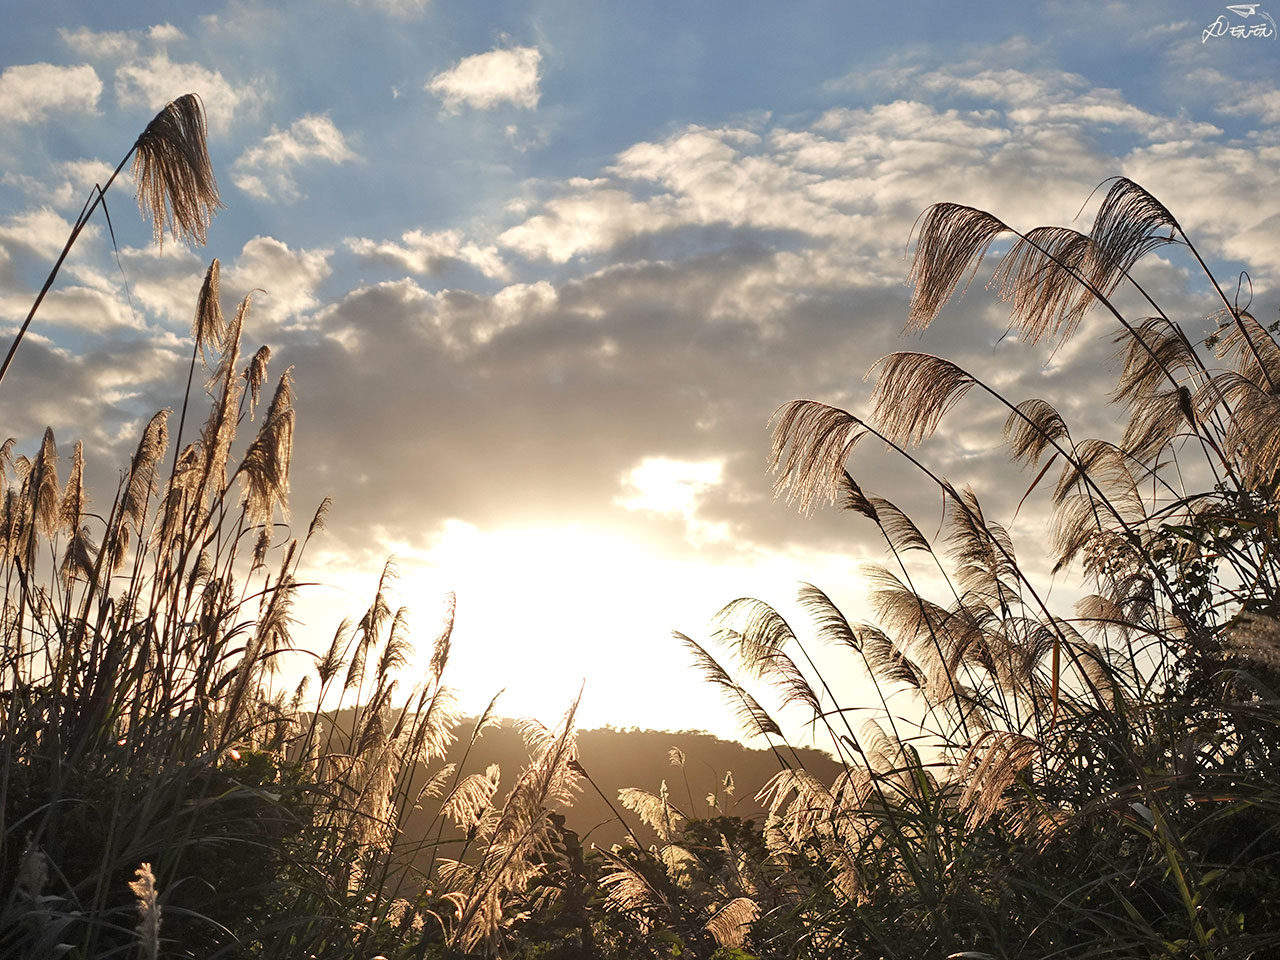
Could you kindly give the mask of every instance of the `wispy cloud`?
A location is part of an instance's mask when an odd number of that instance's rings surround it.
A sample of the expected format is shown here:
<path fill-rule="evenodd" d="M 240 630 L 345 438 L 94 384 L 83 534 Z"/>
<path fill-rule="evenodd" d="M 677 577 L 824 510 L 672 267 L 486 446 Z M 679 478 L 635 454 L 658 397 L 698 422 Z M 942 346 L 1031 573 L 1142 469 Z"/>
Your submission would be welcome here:
<path fill-rule="evenodd" d="M 359 7 L 370 6 L 381 10 L 391 16 L 401 19 L 411 19 L 423 16 L 431 4 L 431 0 L 349 0 L 353 5 Z"/>
<path fill-rule="evenodd" d="M 534 47 L 506 48 L 466 57 L 452 68 L 435 76 L 424 88 L 441 99 L 447 112 L 457 113 L 465 106 L 480 109 L 491 109 L 505 103 L 526 109 L 536 109 L 541 95 L 539 90 L 541 53 Z"/>
<path fill-rule="evenodd" d="M 256 198 L 273 202 L 293 202 L 305 197 L 294 175 L 299 167 L 316 163 L 343 164 L 359 158 L 348 146 L 345 136 L 327 115 L 309 114 L 296 119 L 284 132 L 275 129 L 256 145 L 249 148 L 234 162 L 232 169 L 234 184 Z"/>
<path fill-rule="evenodd" d="M 0 123 L 33 123 L 42 121 L 52 112 L 88 113 L 95 110 L 103 88 L 102 83 L 93 67 L 87 64 L 63 67 L 44 62 L 7 67 L 0 75 Z"/>

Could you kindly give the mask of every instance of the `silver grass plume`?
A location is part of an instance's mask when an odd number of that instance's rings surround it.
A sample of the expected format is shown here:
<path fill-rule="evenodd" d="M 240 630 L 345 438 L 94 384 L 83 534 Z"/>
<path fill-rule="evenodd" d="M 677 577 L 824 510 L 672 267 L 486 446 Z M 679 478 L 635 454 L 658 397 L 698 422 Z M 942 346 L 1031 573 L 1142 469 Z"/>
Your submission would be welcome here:
<path fill-rule="evenodd" d="M 576 784 L 576 744 L 574 720 L 579 701 L 575 700 L 556 729 L 542 733 L 531 727 L 527 738 L 540 743 L 534 761 L 518 778 L 491 829 L 487 831 L 488 843 L 482 862 L 475 868 L 465 889 L 456 883 L 444 898 L 454 904 L 458 922 L 450 938 L 451 944 L 470 951 L 482 945 L 496 953 L 504 903 L 511 893 L 526 890 L 531 882 L 547 871 L 546 854 L 552 853 L 552 826 L 547 814 L 548 806 L 570 804 Z"/>
<path fill-rule="evenodd" d="M 318 532 L 324 529 L 327 519 L 328 513 L 332 503 L 331 497 L 327 496 L 322 499 L 320 504 L 317 508 L 309 525 L 307 533 L 304 542 L 308 541 Z"/>
<path fill-rule="evenodd" d="M 262 345 L 254 355 L 246 367 L 243 375 L 249 390 L 249 398 L 250 420 L 254 419 L 260 400 L 262 386 L 266 380 L 271 353 L 270 346 Z"/>
<path fill-rule="evenodd" d="M 221 309 L 219 288 L 220 284 L 220 261 L 214 257 L 207 270 L 199 294 L 192 330 L 197 350 L 208 348 L 214 350 L 221 350 L 227 330 L 226 322 Z"/>
<path fill-rule="evenodd" d="M 760 911 L 756 901 L 746 897 L 737 897 L 726 904 L 706 923 L 705 928 L 713 937 L 720 947 L 731 949 L 742 948 L 745 944 L 750 926 L 758 918 Z"/>
<path fill-rule="evenodd" d="M 1082 280 L 1093 253 L 1092 238 L 1069 228 L 1056 226 L 1035 227 L 1021 237 L 1001 262 L 991 281 L 998 285 L 1000 298 L 1011 303 L 1011 327 L 1017 330 L 1023 340 L 1031 344 L 1060 335 L 1063 343 L 1070 337 L 1095 299 Z"/>
<path fill-rule="evenodd" d="M 346 651 L 350 643 L 353 626 L 349 618 L 344 618 L 335 631 L 332 641 L 327 651 L 317 664 L 316 671 L 322 687 L 326 686 L 341 669 L 344 664 Z"/>
<path fill-rule="evenodd" d="M 951 361 L 929 354 L 903 351 L 891 354 L 876 362 L 881 371 L 873 392 L 874 417 L 887 438 L 896 442 L 919 444 L 933 434 L 944 415 L 959 401 L 977 381 L 969 374 Z"/>
<path fill-rule="evenodd" d="M 1108 294 L 1143 256 L 1152 250 L 1172 242 L 1174 233 L 1182 231 L 1178 222 L 1162 203 L 1138 184 L 1124 177 L 1116 177 L 1096 215 L 1090 236 L 1093 242 L 1087 278 L 1094 288 L 1104 295 Z M 1167 231 L 1168 235 L 1161 235 L 1156 231 Z"/>
<path fill-rule="evenodd" d="M 83 443 L 77 440 L 73 452 L 71 470 L 60 507 L 62 528 L 69 535 L 60 569 L 64 582 L 69 584 L 74 577 L 90 577 L 93 568 L 95 547 L 90 539 L 88 527 L 81 524 L 81 520 L 88 506 L 88 499 L 84 491 L 83 476 Z"/>
<path fill-rule="evenodd" d="M 60 496 L 57 469 L 58 456 L 52 428 L 46 428 L 39 453 L 32 463 L 28 479 L 28 505 L 32 532 L 48 536 L 56 533 L 59 523 L 59 502 Z"/>
<path fill-rule="evenodd" d="M 162 245 L 165 228 L 178 240 L 190 238 L 203 245 L 207 240 L 207 229 L 215 212 L 222 206 L 207 147 L 207 129 L 202 103 L 196 94 L 187 94 L 167 104 L 151 121 L 135 143 L 133 173 L 137 186 L 137 201 L 144 217 L 151 216 L 155 241 Z"/>
<path fill-rule="evenodd" d="M 785 619 L 771 606 L 755 598 L 738 598 L 721 608 L 713 617 L 714 628 L 713 639 L 720 645 L 732 651 L 738 658 L 744 670 L 754 677 L 763 677 L 768 673 L 768 660 L 786 644 L 795 639 L 795 634 Z"/>
<path fill-rule="evenodd" d="M 245 489 L 244 502 L 250 524 L 270 524 L 276 505 L 280 508 L 282 515 L 288 517 L 289 474 L 296 416 L 293 403 L 291 368 L 282 375 L 258 433 L 246 451 L 237 469 Z"/>
<path fill-rule="evenodd" d="M 136 896 L 139 921 L 136 929 L 142 954 L 147 960 L 157 960 L 159 955 L 161 912 L 155 878 L 150 863 L 144 861 L 136 872 L 136 878 L 128 884 L 130 891 Z"/>
<path fill-rule="evenodd" d="M 781 729 L 752 695 L 736 682 L 705 648 L 680 632 L 673 632 L 674 638 L 685 645 L 692 655 L 696 669 L 702 673 L 704 679 L 721 688 L 724 697 L 734 711 L 744 736 L 782 736 Z"/>
<path fill-rule="evenodd" d="M 798 601 L 807 614 L 819 640 L 828 644 L 837 644 L 857 651 L 861 649 L 861 638 L 853 629 L 848 620 L 826 593 L 814 585 L 805 583 L 800 585 L 798 591 Z"/>
<path fill-rule="evenodd" d="M 1019 403 L 1007 419 L 1002 430 L 1013 460 L 1035 466 L 1046 451 L 1071 440 L 1068 427 L 1056 408 L 1043 399 L 1033 398 Z"/>
<path fill-rule="evenodd" d="M 446 609 L 441 628 L 433 645 L 433 650 L 429 668 L 429 673 L 434 681 L 438 682 L 445 668 L 449 657 L 452 633 L 454 627 L 456 614 L 456 594 L 451 591 L 446 594 Z"/>
<path fill-rule="evenodd" d="M 148 503 L 155 484 L 155 468 L 163 454 L 168 442 L 167 422 L 169 410 L 161 410 L 153 416 L 144 430 L 132 460 L 121 503 L 121 515 L 140 531 L 146 516 Z"/>
<path fill-rule="evenodd" d="M 862 421 L 845 411 L 816 401 L 796 400 L 782 406 L 773 415 L 771 467 L 778 474 L 774 489 L 777 497 L 785 494 L 788 503 L 797 503 L 803 511 L 809 511 L 819 499 L 836 503 L 844 473 L 843 463 L 868 430 Z"/>
<path fill-rule="evenodd" d="M 496 764 L 490 764 L 483 775 L 479 773 L 468 775 L 459 782 L 441 808 L 441 815 L 451 819 L 473 837 L 479 826 L 483 814 L 489 807 L 499 785 L 500 777 L 500 767 Z"/>
<path fill-rule="evenodd" d="M 885 498 L 865 493 L 847 472 L 843 471 L 839 484 L 841 494 L 840 507 L 859 513 L 876 523 L 889 546 L 894 551 L 900 553 L 916 550 L 932 551 L 931 545 L 912 520 L 897 506 Z"/>
<path fill-rule="evenodd" d="M 623 806 L 637 814 L 644 823 L 654 830 L 660 840 L 665 844 L 670 844 L 678 838 L 679 828 L 685 819 L 684 814 L 673 806 L 669 798 L 666 782 L 662 781 L 658 795 L 633 787 L 619 789 L 618 800 Z"/>
<path fill-rule="evenodd" d="M 74 445 L 70 472 L 60 506 L 60 527 L 73 537 L 79 528 L 80 522 L 88 503 L 83 484 L 83 469 L 84 465 L 83 442 L 78 440 Z"/>
<path fill-rule="evenodd" d="M 251 297 L 247 295 L 240 303 L 223 339 L 222 355 L 218 366 L 210 378 L 209 387 L 217 386 L 218 390 L 199 439 L 204 456 L 204 465 L 200 480 L 202 494 L 208 490 L 221 491 L 226 485 L 226 467 L 236 430 L 236 413 L 239 397 L 239 381 L 235 372 L 239 362 L 243 326 L 251 304 Z"/>
<path fill-rule="evenodd" d="M 966 813 L 966 829 L 972 831 L 983 825 L 1007 803 L 1006 793 L 1022 773 L 1042 752 L 1041 744 L 1034 739 L 1013 731 L 993 730 L 982 734 L 969 749 L 956 771 L 957 779 L 965 784 L 958 807 Z"/>
<path fill-rule="evenodd" d="M 130 463 L 130 468 L 124 482 L 119 504 L 119 510 L 112 529 L 108 530 L 103 549 L 108 550 L 109 570 L 116 571 L 123 565 L 129 546 L 131 529 L 140 535 L 147 515 L 150 498 L 155 486 L 156 466 L 163 454 L 168 442 L 167 419 L 169 411 L 163 410 L 154 415 L 144 430 Z"/>
<path fill-rule="evenodd" d="M 915 281 L 907 325 L 909 330 L 920 330 L 928 326 L 967 274 L 970 280 L 995 239 L 1010 229 L 1005 224 L 987 212 L 954 203 L 939 203 L 930 207 L 923 217 L 909 275 L 909 282 Z"/>

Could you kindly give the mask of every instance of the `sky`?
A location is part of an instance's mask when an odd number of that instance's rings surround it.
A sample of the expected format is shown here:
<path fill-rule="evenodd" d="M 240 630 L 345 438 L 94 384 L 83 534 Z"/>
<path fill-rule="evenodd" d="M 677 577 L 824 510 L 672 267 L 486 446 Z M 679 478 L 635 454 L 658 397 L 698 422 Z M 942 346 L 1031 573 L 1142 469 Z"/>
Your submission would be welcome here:
<path fill-rule="evenodd" d="M 323 496 L 333 499 L 327 530 L 310 555 L 296 638 L 322 648 L 342 615 L 359 617 L 389 556 L 417 638 L 429 649 L 449 589 L 458 593 L 451 679 L 472 711 L 504 688 L 503 712 L 553 720 L 584 684 L 580 724 L 735 731 L 731 714 L 694 672 L 672 629 L 705 640 L 715 610 L 739 596 L 760 596 L 793 617 L 796 583 L 816 583 L 858 620 L 867 617 L 860 567 L 883 556 L 867 523 L 827 507 L 805 516 L 772 495 L 768 422 L 779 405 L 802 396 L 865 412 L 874 361 L 897 348 L 946 354 L 1015 398 L 1049 397 L 1084 431 L 1107 431 L 1113 329 L 1095 311 L 1070 343 L 1029 346 L 1007 336 L 1007 309 L 981 275 L 924 336 L 904 337 L 911 228 L 931 202 L 981 206 L 1019 229 L 1047 223 L 1087 227 L 1095 187 L 1109 176 L 1130 176 L 1166 202 L 1224 279 L 1248 270 L 1257 317 L 1274 314 L 1280 247 L 1280 45 L 1266 3 L 1231 10 L 1219 3 L 832 3 L 336 0 L 102 4 L 49 1 L 11 10 L 0 38 L 0 335 L 17 329 L 83 202 L 167 100 L 195 91 L 207 109 L 212 159 L 224 201 L 204 248 L 153 243 L 125 178 L 107 194 L 112 231 L 100 215 L 76 248 L 0 390 L 0 431 L 30 454 L 50 425 L 64 454 L 81 438 L 94 478 L 109 492 L 151 413 L 180 404 L 194 303 L 208 260 L 220 258 L 225 306 L 254 290 L 246 341 L 271 346 L 275 374 L 293 365 L 299 410 L 291 491 L 295 526 L 304 527 Z M 999 445 L 1002 411 L 969 400 L 920 454 L 939 473 L 976 488 L 1034 566 L 1043 552 L 1044 512 L 1033 504 L 1013 511 L 1025 486 Z M 1203 333 L 1216 306 L 1177 252 L 1144 263 L 1144 280 Z M 936 499 L 900 464 L 871 452 L 849 466 L 865 487 L 936 518 Z M 831 653 L 828 670 L 861 698 L 851 668 Z"/>

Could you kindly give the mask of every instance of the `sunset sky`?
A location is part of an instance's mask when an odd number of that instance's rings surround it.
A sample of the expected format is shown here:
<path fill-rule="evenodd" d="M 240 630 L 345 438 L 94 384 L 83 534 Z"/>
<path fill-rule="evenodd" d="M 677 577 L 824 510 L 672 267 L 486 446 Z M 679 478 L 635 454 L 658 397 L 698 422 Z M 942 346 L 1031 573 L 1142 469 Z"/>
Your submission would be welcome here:
<path fill-rule="evenodd" d="M 247 340 L 272 345 L 274 372 L 294 364 L 299 412 L 293 479 L 294 524 L 304 527 L 324 495 L 335 504 L 307 572 L 319 582 L 298 607 L 298 638 L 322 646 L 341 616 L 362 613 L 386 556 L 398 558 L 397 601 L 410 607 L 416 636 L 429 646 L 447 589 L 459 594 L 452 678 L 472 710 L 506 687 L 505 712 L 553 719 L 585 682 L 582 724 L 734 730 L 718 695 L 693 675 L 671 629 L 705 638 L 714 610 L 742 594 L 788 605 L 799 580 L 815 582 L 861 618 L 858 564 L 881 556 L 867 524 L 828 508 L 806 517 L 771 495 L 768 420 L 779 404 L 803 396 L 864 410 L 871 364 L 904 345 L 946 354 L 1018 398 L 1049 396 L 1086 431 L 1106 429 L 1111 329 L 1097 315 L 1062 349 L 1002 338 L 1008 313 L 981 276 L 924 337 L 902 341 L 911 225 L 932 201 L 982 206 L 1018 228 L 1073 221 L 1106 177 L 1125 174 L 1164 199 L 1226 281 L 1248 270 L 1258 319 L 1275 320 L 1280 233 L 1280 38 L 1223 34 L 1212 23 L 1262 25 L 1266 3 L 1247 17 L 1218 3 L 795 3 L 389 0 L 198 3 L 20 3 L 0 33 L 0 328 L 16 330 L 85 199 L 165 102 L 190 91 L 203 97 L 223 203 L 204 248 L 154 247 L 125 181 L 107 194 L 119 261 L 101 216 L 76 249 L 0 391 L 0 432 L 30 454 L 48 424 L 65 454 L 81 438 L 105 500 L 150 414 L 180 402 L 194 301 L 209 258 L 220 257 L 225 306 L 256 289 Z M 1030 478 L 1013 476 L 998 445 L 1002 411 L 974 401 L 923 452 L 935 470 L 986 495 L 992 515 L 1008 520 Z M 1189 330 L 1207 332 L 1215 305 L 1192 280 L 1184 254 L 1145 265 L 1151 287 L 1181 308 Z M 936 528 L 937 500 L 872 450 L 853 472 Z M 1032 503 L 1011 522 L 1023 555 L 1034 567 L 1044 514 Z"/>

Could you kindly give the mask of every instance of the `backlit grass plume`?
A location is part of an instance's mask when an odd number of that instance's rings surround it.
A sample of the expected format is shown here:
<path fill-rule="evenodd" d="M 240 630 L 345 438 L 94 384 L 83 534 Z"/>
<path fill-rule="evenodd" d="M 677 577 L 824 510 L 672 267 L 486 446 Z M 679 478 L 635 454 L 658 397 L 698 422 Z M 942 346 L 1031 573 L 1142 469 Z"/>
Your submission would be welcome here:
<path fill-rule="evenodd" d="M 207 242 L 207 229 L 215 212 L 222 206 L 207 147 L 207 127 L 202 105 L 197 94 L 188 94 L 169 103 L 152 120 L 133 146 L 133 170 L 139 207 L 144 217 L 151 217 L 155 242 L 162 245 L 165 228 L 177 239 L 190 239 L 202 245 Z"/>
<path fill-rule="evenodd" d="M 137 199 L 141 213 L 152 220 L 154 240 L 161 245 L 165 228 L 178 240 L 190 239 L 204 245 L 213 214 L 222 206 L 207 147 L 207 130 L 202 102 L 196 94 L 187 94 L 169 103 L 154 117 L 103 185 L 95 185 L 48 276 L 17 333 L 0 368 L 0 383 L 8 372 L 20 343 L 71 250 L 118 175 L 132 157 L 134 163 L 133 172 L 137 187 Z"/>

